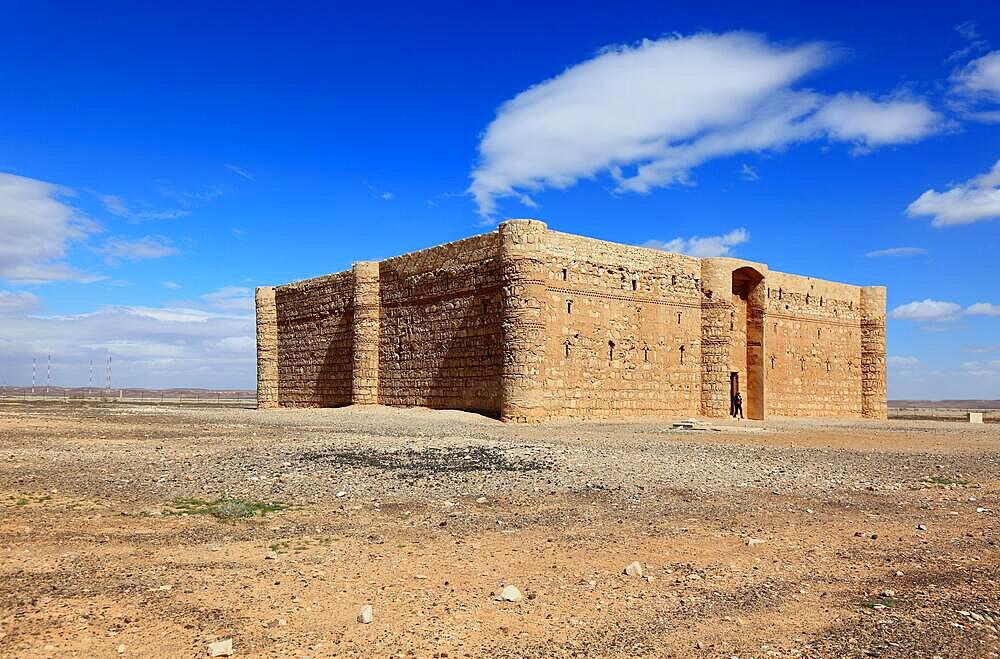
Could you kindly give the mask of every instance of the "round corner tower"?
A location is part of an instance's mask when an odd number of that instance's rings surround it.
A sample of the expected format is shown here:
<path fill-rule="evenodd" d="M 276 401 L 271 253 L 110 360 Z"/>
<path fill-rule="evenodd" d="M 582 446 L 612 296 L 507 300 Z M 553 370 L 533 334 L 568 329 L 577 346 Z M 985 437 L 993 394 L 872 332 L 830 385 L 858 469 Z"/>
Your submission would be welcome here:
<path fill-rule="evenodd" d="M 545 330 L 544 311 L 545 279 L 545 264 L 544 243 L 547 225 L 538 220 L 516 219 L 501 223 L 498 228 L 502 297 L 501 333 L 502 343 L 500 417 L 502 421 L 533 422 L 544 418 L 544 388 L 541 379 Z"/>
<path fill-rule="evenodd" d="M 887 419 L 886 368 L 886 288 L 881 286 L 861 287 L 860 297 L 862 406 L 861 412 L 864 418 Z"/>
<path fill-rule="evenodd" d="M 379 347 L 381 306 L 380 305 L 380 266 L 378 262 L 358 262 L 353 264 L 354 287 L 353 300 L 353 342 L 351 403 L 357 405 L 373 405 L 379 403 Z"/>
<path fill-rule="evenodd" d="M 255 296 L 256 318 L 257 368 L 257 408 L 262 409 L 275 408 L 279 406 L 278 387 L 278 347 L 277 314 L 274 287 L 256 287 Z"/>

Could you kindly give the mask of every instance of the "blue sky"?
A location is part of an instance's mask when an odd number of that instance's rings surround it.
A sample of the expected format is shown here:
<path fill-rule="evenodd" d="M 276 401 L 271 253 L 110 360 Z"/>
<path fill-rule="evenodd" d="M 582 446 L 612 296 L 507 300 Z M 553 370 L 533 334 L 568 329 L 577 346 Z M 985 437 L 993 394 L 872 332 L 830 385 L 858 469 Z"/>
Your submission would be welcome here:
<path fill-rule="evenodd" d="M 355 260 L 382 258 L 488 230 L 505 217 L 537 217 L 558 230 L 704 255 L 724 253 L 768 263 L 773 269 L 889 288 L 890 398 L 1000 398 L 1000 290 L 996 275 L 1000 220 L 1000 12 L 989 3 L 951 2 L 907 12 L 879 3 L 684 6 L 653 2 L 592 4 L 568 10 L 561 3 L 297 4 L 180 2 L 171 4 L 2 2 L 0 29 L 0 379 L 10 385 L 30 382 L 31 357 L 54 353 L 54 384 L 86 385 L 89 363 L 114 355 L 116 386 L 254 386 L 252 288 L 345 269 Z"/>

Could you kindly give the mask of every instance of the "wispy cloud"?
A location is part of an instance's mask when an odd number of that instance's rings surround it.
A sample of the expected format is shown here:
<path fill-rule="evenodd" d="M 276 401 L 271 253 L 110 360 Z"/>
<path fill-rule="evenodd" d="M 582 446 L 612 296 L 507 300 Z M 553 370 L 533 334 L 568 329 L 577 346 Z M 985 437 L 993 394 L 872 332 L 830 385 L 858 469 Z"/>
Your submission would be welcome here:
<path fill-rule="evenodd" d="M 200 298 L 214 308 L 233 311 L 250 311 L 255 308 L 255 304 L 251 289 L 246 287 L 232 286 L 226 286 L 212 292 L 202 295 Z"/>
<path fill-rule="evenodd" d="M 702 258 L 709 257 L 727 256 L 732 254 L 732 247 L 748 242 L 750 238 L 749 232 L 743 228 L 739 228 L 722 235 L 701 237 L 695 236 L 688 238 L 678 237 L 668 241 L 656 240 L 650 240 L 644 243 L 643 246 L 663 251 L 679 253 Z"/>
<path fill-rule="evenodd" d="M 160 283 L 163 287 L 174 290 L 181 288 L 181 285 L 175 282 L 171 281 L 164 281 Z"/>
<path fill-rule="evenodd" d="M 758 181 L 760 178 L 759 174 L 747 163 L 743 163 L 741 166 L 740 171 L 741 176 L 744 180 L 751 181 Z"/>
<path fill-rule="evenodd" d="M 827 44 L 811 43 L 788 47 L 768 42 L 764 37 L 745 33 L 699 34 L 606 48 L 596 56 L 526 90 L 499 107 L 496 119 L 486 128 L 479 147 L 479 165 L 472 171 L 470 190 L 482 215 L 493 216 L 499 198 L 513 197 L 530 202 L 528 194 L 546 188 L 564 189 L 582 179 L 608 173 L 617 183 L 617 192 L 647 192 L 657 187 L 690 182 L 690 170 L 709 160 L 741 153 L 772 151 L 794 143 L 819 139 L 847 142 L 860 152 L 884 145 L 912 142 L 939 130 L 943 118 L 921 99 L 899 96 L 876 98 L 853 92 L 825 95 L 793 87 L 801 78 L 833 61 L 836 50 Z"/>
<path fill-rule="evenodd" d="M 135 222 L 176 219 L 190 215 L 191 211 L 187 209 L 175 209 L 155 210 L 149 209 L 137 210 L 131 209 L 122 198 L 116 195 L 99 195 L 100 200 L 108 212 L 116 216 Z"/>
<path fill-rule="evenodd" d="M 40 299 L 35 294 L 28 292 L 17 292 L 0 290 L 0 315 L 15 313 L 25 313 L 34 311 L 40 307 Z"/>
<path fill-rule="evenodd" d="M 972 56 L 988 50 L 990 46 L 987 40 L 982 39 L 977 24 L 973 21 L 969 20 L 955 26 L 954 29 L 958 34 L 961 39 L 965 42 L 961 48 L 951 54 L 945 61 L 951 63 L 965 60 Z"/>
<path fill-rule="evenodd" d="M 930 188 L 908 206 L 906 212 L 910 217 L 928 216 L 932 217 L 931 225 L 935 227 L 953 226 L 1000 218 L 1000 160 L 998 160 L 989 171 L 962 183 L 955 184 L 943 193 Z"/>
<path fill-rule="evenodd" d="M 980 302 L 969 306 L 964 313 L 971 315 L 977 315 L 1000 316 L 1000 305 L 984 302 Z"/>
<path fill-rule="evenodd" d="M 156 259 L 176 255 L 180 253 L 168 237 L 150 235 L 138 239 L 112 238 L 103 245 L 95 250 L 99 253 L 105 255 L 105 260 L 112 265 L 120 260 L 133 261 Z"/>
<path fill-rule="evenodd" d="M 365 185 L 372 197 L 386 201 L 394 199 L 395 195 L 393 192 L 382 190 L 366 181 Z"/>
<path fill-rule="evenodd" d="M 232 164 L 225 164 L 224 166 L 229 170 L 234 173 L 241 177 L 250 181 L 254 181 L 256 180 L 255 176 L 246 169 L 242 167 Z"/>
<path fill-rule="evenodd" d="M 882 249 L 867 252 L 864 256 L 873 258 L 886 257 L 904 257 L 924 255 L 928 253 L 928 249 L 917 247 L 893 247 L 891 248 Z"/>
<path fill-rule="evenodd" d="M 68 203 L 67 199 L 76 195 L 69 188 L 38 180 L 0 172 L 0 279 L 23 284 L 70 280 L 85 282 L 99 281 L 102 277 L 81 272 L 64 261 L 71 245 L 101 231 L 101 227 Z"/>

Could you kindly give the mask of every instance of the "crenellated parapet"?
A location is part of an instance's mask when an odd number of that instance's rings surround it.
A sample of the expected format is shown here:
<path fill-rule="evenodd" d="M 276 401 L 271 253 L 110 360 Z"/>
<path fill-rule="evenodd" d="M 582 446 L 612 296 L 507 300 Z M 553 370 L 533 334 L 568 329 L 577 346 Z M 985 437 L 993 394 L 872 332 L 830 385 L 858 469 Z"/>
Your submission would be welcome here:
<path fill-rule="evenodd" d="M 353 291 L 352 394 L 351 398 L 352 404 L 361 405 L 379 404 L 379 339 L 381 310 L 380 305 L 380 282 L 378 262 L 358 262 L 353 265 L 354 284 Z"/>
<path fill-rule="evenodd" d="M 879 286 L 861 287 L 860 303 L 861 345 L 861 376 L 862 414 L 864 418 L 887 419 L 886 366 L 886 288 Z"/>
<path fill-rule="evenodd" d="M 256 314 L 257 372 L 257 408 L 274 408 L 279 406 L 278 387 L 278 348 L 277 315 L 275 299 L 275 291 L 273 287 L 258 287 L 255 292 Z"/>
<path fill-rule="evenodd" d="M 541 420 L 543 415 L 544 389 L 542 374 L 544 363 L 543 345 L 546 331 L 544 308 L 546 255 L 544 248 L 546 224 L 535 220 L 510 220 L 499 225 L 500 246 L 499 255 L 501 278 L 501 328 L 502 346 L 500 416 L 503 421 L 530 422 Z"/>

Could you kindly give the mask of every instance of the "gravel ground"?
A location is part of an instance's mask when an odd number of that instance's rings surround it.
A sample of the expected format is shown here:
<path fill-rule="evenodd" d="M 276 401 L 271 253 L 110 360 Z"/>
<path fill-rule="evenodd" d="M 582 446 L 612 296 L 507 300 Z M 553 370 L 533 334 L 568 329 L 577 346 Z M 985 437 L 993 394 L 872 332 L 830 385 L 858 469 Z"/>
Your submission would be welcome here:
<path fill-rule="evenodd" d="M 278 410 L 17 401 L 0 404 L 0 654 L 4 656 L 130 655 L 205 656 L 210 642 L 232 637 L 236 654 L 270 656 L 998 656 L 1000 600 L 997 515 L 1000 508 L 1000 426 L 910 419 L 879 422 L 780 419 L 714 424 L 707 430 L 672 430 L 669 423 L 644 420 L 515 426 L 460 412 L 374 408 Z M 512 604 L 493 599 L 505 584 L 517 584 L 525 598 Z M 642 563 L 645 578 L 621 574 L 633 559 Z M 374 607 L 370 625 L 354 619 L 366 602 Z"/>

